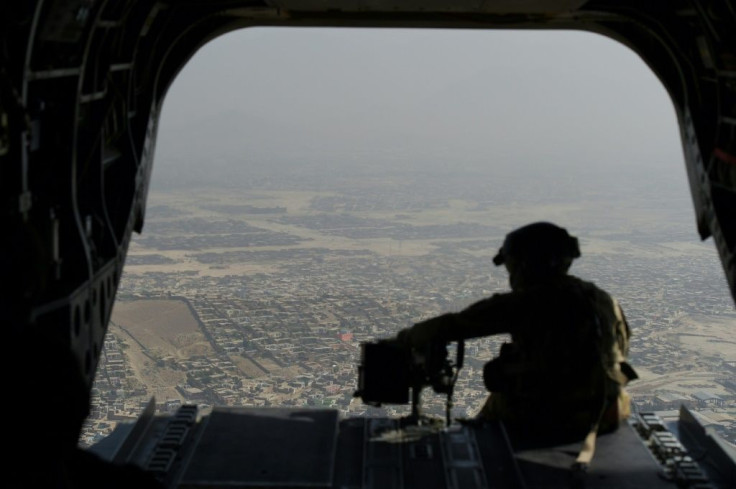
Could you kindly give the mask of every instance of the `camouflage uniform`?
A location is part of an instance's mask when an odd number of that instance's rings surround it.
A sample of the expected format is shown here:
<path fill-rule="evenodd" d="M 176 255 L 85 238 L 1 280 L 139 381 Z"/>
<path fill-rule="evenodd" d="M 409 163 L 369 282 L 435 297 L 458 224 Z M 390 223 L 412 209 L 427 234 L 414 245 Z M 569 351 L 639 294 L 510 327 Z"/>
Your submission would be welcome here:
<path fill-rule="evenodd" d="M 400 333 L 399 338 L 411 344 L 418 344 L 433 339 L 453 341 L 503 333 L 511 334 L 512 342 L 504 345 L 500 356 L 489 362 L 484 370 L 484 381 L 492 393 L 479 413 L 480 417 L 515 422 L 549 424 L 552 419 L 559 429 L 585 432 L 600 419 L 601 431 L 615 429 L 619 420 L 629 416 L 628 396 L 623 388 L 635 375 L 625 360 L 628 353 L 630 330 L 619 304 L 605 292 L 593 284 L 565 274 L 560 274 L 508 293 L 500 293 L 476 303 L 461 312 L 445 314 L 420 323 Z"/>

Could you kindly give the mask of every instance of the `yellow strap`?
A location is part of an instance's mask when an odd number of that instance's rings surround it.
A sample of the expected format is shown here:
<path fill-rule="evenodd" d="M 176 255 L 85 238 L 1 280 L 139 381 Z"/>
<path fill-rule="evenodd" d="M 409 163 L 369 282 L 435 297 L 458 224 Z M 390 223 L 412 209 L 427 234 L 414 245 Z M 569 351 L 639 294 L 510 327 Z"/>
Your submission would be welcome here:
<path fill-rule="evenodd" d="M 584 464 L 589 465 L 594 455 L 598 428 L 597 423 L 591 430 L 588 434 L 584 440 L 582 448 L 576 460 L 576 464 Z"/>

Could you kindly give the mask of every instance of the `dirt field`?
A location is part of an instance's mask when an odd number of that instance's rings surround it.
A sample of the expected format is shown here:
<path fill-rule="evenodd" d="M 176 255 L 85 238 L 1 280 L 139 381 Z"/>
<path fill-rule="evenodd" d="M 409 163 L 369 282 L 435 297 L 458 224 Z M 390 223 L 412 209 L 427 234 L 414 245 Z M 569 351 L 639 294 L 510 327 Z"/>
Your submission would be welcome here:
<path fill-rule="evenodd" d="M 242 372 L 248 377 L 252 378 L 256 378 L 263 377 L 268 375 L 268 373 L 249 360 L 240 356 L 232 355 L 228 357 L 239 369 Z"/>
<path fill-rule="evenodd" d="M 706 356 L 718 356 L 727 361 L 736 361 L 736 342 L 734 338 L 734 329 L 736 322 L 736 317 L 724 318 L 719 318 L 695 316 L 686 316 L 679 320 L 678 325 L 673 334 L 677 335 L 680 346 L 684 349 L 690 350 Z"/>
<path fill-rule="evenodd" d="M 186 359 L 195 356 L 215 357 L 215 352 L 199 328 L 196 320 L 185 303 L 178 300 L 138 300 L 116 303 L 109 330 L 127 345 L 126 354 L 138 379 L 143 384 L 153 390 L 152 394 L 161 399 L 180 397 L 174 387 L 186 381 L 185 372 L 156 366 L 156 360 L 169 358 Z M 296 374 L 290 370 L 281 368 L 271 360 L 266 358 L 256 359 L 268 373 L 251 361 L 238 355 L 231 355 L 230 359 L 246 377 L 257 378 L 269 375 Z"/>
<path fill-rule="evenodd" d="M 686 394 L 690 394 L 697 391 L 705 391 L 719 395 L 727 394 L 727 391 L 719 384 L 715 380 L 723 375 L 719 372 L 695 372 L 686 370 L 675 372 L 671 372 L 664 375 L 651 374 L 651 372 L 645 372 L 644 369 L 636 368 L 637 372 L 640 376 L 640 378 L 631 383 L 626 389 L 633 395 L 648 395 L 657 390 L 664 390 Z"/>
<path fill-rule="evenodd" d="M 136 379 L 147 388 L 149 396 L 154 396 L 159 400 L 166 400 L 180 397 L 175 388 L 176 385 L 185 382 L 186 376 L 184 372 L 163 368 L 156 367 L 155 361 L 146 354 L 134 337 L 121 327 L 111 323 L 109 327 L 109 332 L 114 335 L 127 346 L 125 354 Z"/>
<path fill-rule="evenodd" d="M 181 396 L 175 389 L 176 385 L 185 383 L 187 375 L 183 371 L 157 366 L 155 360 L 170 357 L 182 359 L 197 355 L 214 355 L 212 348 L 199 329 L 196 320 L 184 302 L 175 300 L 140 300 L 127 302 L 119 301 L 115 304 L 109 331 L 127 345 L 125 352 L 137 379 L 149 389 L 149 394 L 160 400 L 180 398 Z"/>
<path fill-rule="evenodd" d="M 719 357 L 727 361 L 736 361 L 736 342 L 733 337 L 733 330 L 736 317 L 720 317 L 693 315 L 685 315 L 678 319 L 674 328 L 657 333 L 663 344 L 677 345 L 677 349 L 687 353 L 691 359 L 699 357 Z M 680 371 L 670 372 L 665 375 L 659 375 L 637 367 L 640 378 L 630 385 L 629 390 L 634 394 L 646 394 L 659 389 L 687 394 L 698 391 L 705 391 L 721 395 L 728 393 L 716 380 L 724 375 L 719 371 L 692 370 L 685 367 Z"/>
<path fill-rule="evenodd" d="M 197 322 L 184 302 L 176 300 L 139 300 L 127 302 L 116 302 L 110 323 L 126 331 L 128 335 L 145 348 L 150 354 L 161 358 L 171 356 L 178 358 L 188 358 L 195 355 L 215 355 L 212 349 L 199 328 Z"/>

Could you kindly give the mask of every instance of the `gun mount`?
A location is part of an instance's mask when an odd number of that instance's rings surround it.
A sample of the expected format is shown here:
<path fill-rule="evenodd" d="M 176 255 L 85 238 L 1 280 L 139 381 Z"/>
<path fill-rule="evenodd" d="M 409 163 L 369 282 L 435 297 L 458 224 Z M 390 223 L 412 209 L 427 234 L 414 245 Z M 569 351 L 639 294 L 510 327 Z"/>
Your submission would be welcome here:
<path fill-rule="evenodd" d="M 409 404 L 411 395 L 412 413 L 402 421 L 406 424 L 422 424 L 430 420 L 421 414 L 420 406 L 421 392 L 424 387 L 431 386 L 435 393 L 446 394 L 446 425 L 451 426 L 452 397 L 457 378 L 464 361 L 464 340 L 457 343 L 455 360 L 450 360 L 449 355 L 448 344 L 444 342 L 431 342 L 420 348 L 410 348 L 395 340 L 383 340 L 376 342 L 361 343 L 361 363 L 359 367 L 359 387 L 354 396 L 359 397 L 368 405 L 377 406 L 384 404 Z"/>

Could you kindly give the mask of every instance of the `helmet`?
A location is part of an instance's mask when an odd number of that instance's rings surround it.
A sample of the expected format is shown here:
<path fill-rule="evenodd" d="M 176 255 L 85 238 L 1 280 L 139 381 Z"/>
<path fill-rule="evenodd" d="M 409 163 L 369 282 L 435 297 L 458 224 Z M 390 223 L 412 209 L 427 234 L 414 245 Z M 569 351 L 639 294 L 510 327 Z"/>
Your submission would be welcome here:
<path fill-rule="evenodd" d="M 580 257 L 580 252 L 577 238 L 568 234 L 567 230 L 547 222 L 537 222 L 520 228 L 508 234 L 502 246 L 493 261 L 496 266 L 506 263 L 508 259 L 519 262 L 527 262 L 536 266 L 554 268 L 560 263 L 571 263 L 573 259 Z"/>

